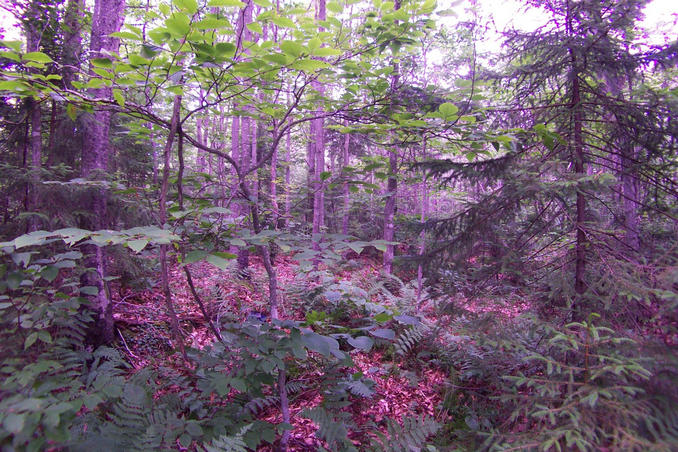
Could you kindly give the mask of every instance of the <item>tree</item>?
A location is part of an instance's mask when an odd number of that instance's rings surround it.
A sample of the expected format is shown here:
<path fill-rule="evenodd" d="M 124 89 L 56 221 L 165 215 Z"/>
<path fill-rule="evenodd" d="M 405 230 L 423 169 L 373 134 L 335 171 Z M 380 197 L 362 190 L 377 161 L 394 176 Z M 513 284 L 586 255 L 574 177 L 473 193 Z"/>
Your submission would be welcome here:
<path fill-rule="evenodd" d="M 112 112 L 104 106 L 97 106 L 92 114 L 85 119 L 81 173 L 83 177 L 99 182 L 90 191 L 90 209 L 92 217 L 87 226 L 93 230 L 103 229 L 108 226 L 107 217 L 108 194 L 104 184 L 110 156 L 110 143 L 109 134 Z M 125 0 L 96 0 L 94 7 L 90 45 L 90 74 L 95 76 L 98 62 L 103 62 L 104 66 L 108 65 L 109 55 L 117 53 L 120 42 L 119 38 L 110 35 L 119 31 L 124 20 Z M 114 329 L 111 302 L 105 285 L 106 265 L 104 250 L 102 247 L 93 246 L 89 248 L 90 257 L 86 264 L 94 270 L 87 275 L 85 284 L 96 288 L 97 295 L 92 299 L 98 319 L 94 333 L 97 337 L 97 341 L 108 343 L 114 339 Z M 113 98 L 113 89 L 107 86 L 103 86 L 96 88 L 91 88 L 89 93 L 93 98 L 105 101 Z"/>

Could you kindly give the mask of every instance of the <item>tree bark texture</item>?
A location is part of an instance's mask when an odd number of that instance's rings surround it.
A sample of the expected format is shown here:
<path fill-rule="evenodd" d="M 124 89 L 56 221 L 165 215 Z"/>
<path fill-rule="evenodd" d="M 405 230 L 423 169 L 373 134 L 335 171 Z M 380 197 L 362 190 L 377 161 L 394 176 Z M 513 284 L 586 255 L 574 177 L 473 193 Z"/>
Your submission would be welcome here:
<path fill-rule="evenodd" d="M 111 112 L 102 108 L 96 108 L 93 114 L 87 115 L 84 125 L 81 172 L 83 177 L 89 179 L 103 180 L 108 168 L 110 150 L 109 135 Z M 90 44 L 90 58 L 105 57 L 105 52 L 118 52 L 119 40 L 109 34 L 119 31 L 124 19 L 125 0 L 96 0 L 94 7 Z M 96 332 L 99 336 L 99 343 L 110 343 L 114 337 L 112 307 L 104 282 L 106 271 L 105 253 L 103 248 L 97 247 L 93 249 L 89 247 L 88 267 L 96 269 L 94 273 L 90 272 L 86 283 L 97 288 L 97 295 L 93 301 L 97 313 Z M 101 186 L 90 189 L 90 210 L 93 215 L 87 226 L 93 230 L 102 229 L 107 226 L 107 208 L 108 194 L 106 188 Z M 109 99 L 113 96 L 111 88 L 103 87 L 98 89 L 92 89 L 91 94 L 95 97 Z"/>

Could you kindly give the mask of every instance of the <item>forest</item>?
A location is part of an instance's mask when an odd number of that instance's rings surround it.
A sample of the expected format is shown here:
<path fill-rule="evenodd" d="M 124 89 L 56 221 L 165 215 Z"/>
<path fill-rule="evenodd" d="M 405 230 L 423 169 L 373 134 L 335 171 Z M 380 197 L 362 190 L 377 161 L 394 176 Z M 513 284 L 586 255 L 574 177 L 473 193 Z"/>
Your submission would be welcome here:
<path fill-rule="evenodd" d="M 450 2 L 428 0 L 16 0 L 0 2 L 0 200 L 0 441 L 1 451 L 580 451 L 676 451 L 678 441 L 678 14 L 663 18 L 673 34 L 642 25 L 651 0 L 520 0 L 520 15 L 539 14 L 540 26 L 497 30 L 478 0 Z"/>

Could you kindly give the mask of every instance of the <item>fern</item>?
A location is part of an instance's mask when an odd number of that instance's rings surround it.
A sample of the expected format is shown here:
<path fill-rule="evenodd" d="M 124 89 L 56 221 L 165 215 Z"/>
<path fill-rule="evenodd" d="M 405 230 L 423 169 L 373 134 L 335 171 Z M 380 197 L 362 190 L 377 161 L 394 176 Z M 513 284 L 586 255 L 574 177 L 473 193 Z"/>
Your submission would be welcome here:
<path fill-rule="evenodd" d="M 399 336 L 394 345 L 396 354 L 404 357 L 413 352 L 423 338 L 427 336 L 430 330 L 426 325 L 422 324 L 414 325 L 404 330 Z"/>
<path fill-rule="evenodd" d="M 392 419 L 387 419 L 387 434 L 377 432 L 377 439 L 372 442 L 371 449 L 375 451 L 410 452 L 416 452 L 421 450 L 426 443 L 427 439 L 438 432 L 440 425 L 431 417 L 425 416 L 421 418 L 417 417 L 405 417 L 402 421 L 402 425 Z"/>
<path fill-rule="evenodd" d="M 253 426 L 250 424 L 245 426 L 235 435 L 223 435 L 213 440 L 208 444 L 204 445 L 204 450 L 208 452 L 248 452 L 248 447 L 244 440 L 244 436 L 248 430 Z"/>
<path fill-rule="evenodd" d="M 348 413 L 340 413 L 336 414 L 329 411 L 322 407 L 316 407 L 302 410 L 301 416 L 310 419 L 319 427 L 315 435 L 327 442 L 331 450 L 340 451 L 357 451 L 348 437 L 348 430 L 345 422 L 349 416 Z"/>

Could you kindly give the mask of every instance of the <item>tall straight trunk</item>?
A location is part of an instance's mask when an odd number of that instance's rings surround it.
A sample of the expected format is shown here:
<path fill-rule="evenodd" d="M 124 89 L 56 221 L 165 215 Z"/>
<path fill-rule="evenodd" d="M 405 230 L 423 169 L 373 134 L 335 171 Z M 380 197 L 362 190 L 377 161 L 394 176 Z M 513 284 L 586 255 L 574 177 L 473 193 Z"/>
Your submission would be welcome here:
<path fill-rule="evenodd" d="M 313 184 L 313 219 L 312 228 L 314 249 L 319 250 L 321 231 L 324 225 L 324 213 L 325 209 L 324 196 L 324 182 L 322 179 L 322 174 L 325 170 L 325 140 L 324 119 L 320 117 L 312 120 L 311 142 L 314 149 L 313 154 L 311 158 L 315 159 L 314 165 Z M 325 0 L 315 0 L 316 12 L 316 21 L 326 21 L 326 4 Z M 317 80 L 312 81 L 313 88 L 317 91 L 321 97 L 325 94 L 325 86 Z M 321 109 L 316 110 L 316 114 L 319 116 L 323 114 L 325 110 Z M 319 25 L 319 33 L 324 32 L 324 28 Z"/>
<path fill-rule="evenodd" d="M 284 225 L 287 227 L 291 213 L 291 189 L 290 185 L 291 181 L 291 132 L 288 128 L 286 135 L 286 160 L 284 188 L 285 192 L 285 214 Z"/>
<path fill-rule="evenodd" d="M 393 242 L 395 235 L 395 226 L 394 221 L 397 202 L 397 168 L 398 150 L 397 146 L 389 152 L 389 175 L 387 181 L 385 206 L 384 209 L 384 224 L 383 239 L 388 242 Z M 387 244 L 383 257 L 383 271 L 391 275 L 395 249 L 393 244 Z"/>
<path fill-rule="evenodd" d="M 419 260 L 417 272 L 417 309 L 420 309 L 421 305 L 421 297 L 423 289 L 423 258 L 426 248 L 426 232 L 424 226 L 427 220 L 429 203 L 428 189 L 425 178 L 420 184 L 421 198 L 421 213 L 420 218 L 421 230 L 419 238 L 420 241 L 418 253 Z M 426 141 L 424 138 L 422 156 L 425 161 L 426 159 Z"/>
<path fill-rule="evenodd" d="M 315 156 L 316 148 L 314 144 L 315 131 L 316 123 L 312 120 L 309 125 L 309 137 L 307 145 L 307 164 L 308 168 L 307 179 L 307 186 L 308 194 L 307 196 L 306 221 L 312 224 L 314 217 L 314 195 L 315 175 L 316 173 L 315 168 L 317 161 Z"/>
<path fill-rule="evenodd" d="M 270 187 L 269 189 L 271 202 L 272 216 L 272 225 L 274 229 L 278 229 L 280 213 L 279 212 L 279 206 L 277 198 L 277 173 L 278 155 L 278 151 L 276 147 L 273 151 L 271 157 L 270 180 Z M 274 136 L 278 134 L 278 130 L 274 130 Z"/>
<path fill-rule="evenodd" d="M 383 237 L 384 241 L 393 242 L 395 234 L 395 226 L 394 222 L 397 200 L 397 184 L 398 154 L 399 150 L 396 144 L 393 148 L 389 150 L 389 173 L 387 181 L 387 194 L 384 211 L 384 226 Z M 395 251 L 395 247 L 391 244 L 387 244 L 383 257 L 383 270 L 388 274 L 392 274 L 392 268 Z M 399 71 L 399 63 L 393 62 L 394 70 L 391 79 L 391 96 L 395 96 L 398 89 L 399 80 L 400 76 Z M 394 6 L 396 11 L 400 8 L 400 0 L 396 0 Z"/>
<path fill-rule="evenodd" d="M 621 185 L 623 213 L 625 234 L 624 239 L 627 246 L 636 251 L 640 249 L 639 228 L 639 218 L 638 214 L 639 202 L 639 182 L 633 162 L 636 157 L 636 151 L 630 139 L 626 139 L 623 144 L 621 163 Z"/>
<path fill-rule="evenodd" d="M 108 169 L 110 149 L 109 144 L 109 133 L 111 117 L 110 111 L 96 107 L 94 113 L 87 118 L 84 132 L 82 160 L 82 174 L 83 178 L 102 180 Z M 123 15 L 125 0 L 96 0 L 94 7 L 90 44 L 90 58 L 105 57 L 107 52 L 117 53 L 120 40 L 109 35 L 119 31 L 124 19 Z M 87 260 L 88 266 L 96 270 L 93 275 L 90 271 L 88 284 L 97 288 L 97 295 L 94 301 L 98 315 L 96 328 L 99 342 L 108 343 L 114 339 L 112 308 L 104 283 L 106 263 L 103 248 L 90 249 L 90 256 Z M 90 209 L 92 216 L 89 226 L 93 229 L 102 229 L 106 227 L 108 193 L 105 188 L 97 187 L 91 190 Z M 92 89 L 90 93 L 94 97 L 106 99 L 112 98 L 112 88 L 103 87 L 98 89 Z"/>
<path fill-rule="evenodd" d="M 39 209 L 39 197 L 40 175 L 42 155 L 42 115 L 40 103 L 33 99 L 29 98 L 26 103 L 30 118 L 30 181 L 26 203 L 28 210 L 36 213 Z M 41 32 L 39 28 L 39 13 L 38 4 L 34 1 L 29 6 L 27 13 L 29 17 L 26 23 L 26 44 L 27 52 L 36 52 L 40 50 Z M 41 224 L 38 218 L 35 214 L 29 218 L 28 225 L 28 230 L 33 231 L 37 230 Z M 29 69 L 36 74 L 37 69 Z"/>
<path fill-rule="evenodd" d="M 570 47 L 571 81 L 571 112 L 573 135 L 571 147 L 575 174 L 579 179 L 586 175 L 584 160 L 584 145 L 582 132 L 583 122 L 581 99 L 579 63 L 575 51 Z M 575 253 L 575 271 L 574 286 L 576 294 L 580 296 L 586 291 L 585 276 L 587 239 L 585 230 L 586 210 L 586 199 L 582 190 L 577 187 L 576 200 L 576 211 L 575 228 L 576 232 Z M 568 10 L 568 31 L 572 35 L 572 16 Z M 575 312 L 581 313 L 579 306 L 575 306 Z"/>
<path fill-rule="evenodd" d="M 30 167 L 31 171 L 31 182 L 29 192 L 29 207 L 30 211 L 37 213 L 40 209 L 39 205 L 40 201 L 39 196 L 39 191 L 41 176 L 40 177 L 42 153 L 42 134 L 41 129 L 42 115 L 39 103 L 33 101 L 29 104 L 31 107 L 31 133 L 30 137 L 31 163 Z M 30 217 L 29 226 L 29 230 L 32 231 L 39 229 L 41 223 L 38 216 L 35 214 Z"/>
<path fill-rule="evenodd" d="M 350 208 L 350 192 L 348 180 L 343 183 L 343 206 L 342 229 L 342 235 L 348 235 L 349 222 Z M 345 168 L 349 166 L 349 157 L 350 135 L 349 133 L 346 133 L 344 137 L 343 159 L 343 167 Z M 345 126 L 348 124 L 345 122 Z"/>
<path fill-rule="evenodd" d="M 82 29 L 86 14 L 84 0 L 68 0 L 64 17 L 63 40 L 60 64 L 61 81 L 64 88 L 73 89 L 73 82 L 77 80 L 81 68 L 82 54 Z M 76 144 L 76 122 L 67 115 L 61 103 L 55 101 L 53 115 L 54 119 L 53 130 L 50 134 L 48 165 L 63 163 L 71 167 L 75 167 L 78 156 L 78 144 Z"/>

